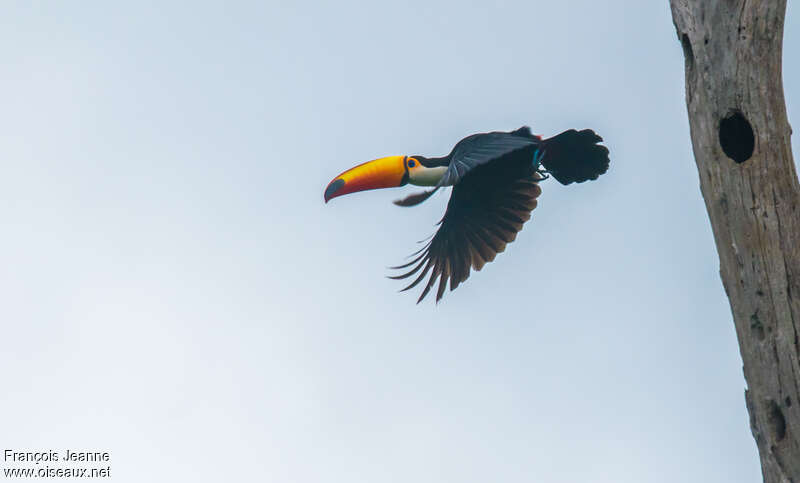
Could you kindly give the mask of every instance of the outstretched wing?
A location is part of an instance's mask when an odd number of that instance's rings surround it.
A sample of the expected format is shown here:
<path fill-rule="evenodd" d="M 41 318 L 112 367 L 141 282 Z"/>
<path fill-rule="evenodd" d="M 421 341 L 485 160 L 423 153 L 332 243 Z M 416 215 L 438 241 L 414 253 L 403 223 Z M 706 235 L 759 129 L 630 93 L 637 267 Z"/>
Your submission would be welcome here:
<path fill-rule="evenodd" d="M 398 206 L 405 207 L 415 206 L 425 201 L 437 191 L 440 187 L 435 187 L 434 189 L 428 190 L 422 192 L 410 194 L 404 198 L 396 200 L 393 203 Z"/>
<path fill-rule="evenodd" d="M 412 267 L 407 273 L 389 278 L 404 279 L 419 274 L 403 291 L 413 288 L 428 277 L 427 282 L 417 302 L 418 303 L 428 294 L 438 279 L 437 302 L 442 298 L 448 281 L 452 290 L 469 277 L 472 269 L 479 271 L 487 263 L 493 261 L 496 255 L 504 251 L 507 244 L 512 242 L 530 216 L 537 203 L 541 190 L 537 183 L 539 176 L 531 171 L 531 153 L 521 152 L 516 154 L 512 152 L 470 170 L 453 189 L 445 214 L 436 233 L 411 262 L 392 268 L 401 269 Z"/>
<path fill-rule="evenodd" d="M 450 165 L 437 186 L 449 186 L 458 184 L 463 177 L 470 171 L 480 166 L 523 149 L 534 147 L 541 142 L 539 138 L 531 135 L 529 128 L 524 127 L 512 132 L 494 132 L 471 135 L 459 142 L 453 149 L 450 155 Z"/>

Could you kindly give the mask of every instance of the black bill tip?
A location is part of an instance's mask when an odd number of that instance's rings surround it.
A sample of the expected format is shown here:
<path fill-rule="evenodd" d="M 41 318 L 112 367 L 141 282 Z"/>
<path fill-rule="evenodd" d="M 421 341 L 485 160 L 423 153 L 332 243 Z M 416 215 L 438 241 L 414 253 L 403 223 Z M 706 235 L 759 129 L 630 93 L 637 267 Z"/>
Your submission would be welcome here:
<path fill-rule="evenodd" d="M 331 182 L 326 189 L 324 195 L 325 203 L 327 203 L 331 198 L 335 196 L 336 192 L 344 186 L 345 182 L 343 179 L 339 178 Z"/>

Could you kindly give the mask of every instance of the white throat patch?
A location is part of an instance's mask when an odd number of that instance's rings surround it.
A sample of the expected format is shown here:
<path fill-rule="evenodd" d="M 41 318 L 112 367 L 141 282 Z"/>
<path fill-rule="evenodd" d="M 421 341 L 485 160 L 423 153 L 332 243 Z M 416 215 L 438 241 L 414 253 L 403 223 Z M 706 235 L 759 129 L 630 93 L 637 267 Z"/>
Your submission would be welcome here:
<path fill-rule="evenodd" d="M 409 183 L 418 186 L 435 186 L 440 180 L 446 171 L 447 167 L 421 167 L 420 168 L 409 172 Z"/>

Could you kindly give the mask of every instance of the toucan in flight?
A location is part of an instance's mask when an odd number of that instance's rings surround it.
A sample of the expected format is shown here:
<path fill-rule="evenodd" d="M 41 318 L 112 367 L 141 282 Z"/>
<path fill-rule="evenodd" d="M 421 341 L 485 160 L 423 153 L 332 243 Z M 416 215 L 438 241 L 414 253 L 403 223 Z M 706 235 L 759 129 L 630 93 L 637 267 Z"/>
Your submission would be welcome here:
<path fill-rule="evenodd" d="M 415 287 L 428 276 L 428 280 L 417 302 L 422 301 L 438 281 L 436 302 L 442 298 L 448 282 L 452 290 L 469 277 L 471 269 L 478 271 L 513 241 L 537 205 L 537 198 L 541 193 L 539 182 L 551 176 L 564 185 L 594 180 L 607 171 L 609 164 L 609 150 L 600 143 L 603 139 L 591 130 L 569 130 L 548 139 L 532 134 L 530 128 L 524 127 L 511 132 L 491 132 L 471 135 L 458 142 L 447 157 L 429 158 L 418 155 L 392 156 L 369 161 L 344 172 L 332 180 L 324 192 L 325 202 L 342 195 L 365 190 L 413 185 L 433 188 L 395 201 L 395 205 L 407 207 L 420 204 L 442 187 L 453 186 L 452 193 L 438 230 L 423 248 L 414 253 L 410 262 L 391 269 L 409 270 L 390 279 L 405 279 L 417 274 L 415 279 L 401 291 Z"/>

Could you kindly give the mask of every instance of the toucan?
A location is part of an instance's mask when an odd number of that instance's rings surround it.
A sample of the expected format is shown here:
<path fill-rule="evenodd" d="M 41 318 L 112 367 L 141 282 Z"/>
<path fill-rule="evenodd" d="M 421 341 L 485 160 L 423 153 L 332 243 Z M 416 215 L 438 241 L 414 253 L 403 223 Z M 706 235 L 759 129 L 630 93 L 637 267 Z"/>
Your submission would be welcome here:
<path fill-rule="evenodd" d="M 445 213 L 436 232 L 421 249 L 410 256 L 412 261 L 390 269 L 409 271 L 388 278 L 405 279 L 416 274 L 416 278 L 401 291 L 409 290 L 428 277 L 417 303 L 422 301 L 438 281 L 436 303 L 441 299 L 449 282 L 451 291 L 468 278 L 472 269 L 479 271 L 510 243 L 530 217 L 541 191 L 539 183 L 551 176 L 563 185 L 593 180 L 607 172 L 609 165 L 609 150 L 600 143 L 604 140 L 589 128 L 579 131 L 572 129 L 547 139 L 532 133 L 528 126 L 509 132 L 493 132 L 474 134 L 459 141 L 447 156 L 431 158 L 419 155 L 405 155 L 384 157 L 361 164 L 338 175 L 329 183 L 324 193 L 325 202 L 343 195 L 365 190 L 403 186 L 409 184 L 432 188 L 395 201 L 396 205 L 406 207 L 419 205 L 442 187 L 453 186 Z"/>

